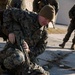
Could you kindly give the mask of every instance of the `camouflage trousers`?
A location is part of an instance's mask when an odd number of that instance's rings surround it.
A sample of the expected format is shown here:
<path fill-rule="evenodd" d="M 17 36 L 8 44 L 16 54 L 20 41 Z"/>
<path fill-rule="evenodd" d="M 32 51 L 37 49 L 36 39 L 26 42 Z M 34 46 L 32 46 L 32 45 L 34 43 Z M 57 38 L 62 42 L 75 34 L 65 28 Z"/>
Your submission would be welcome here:
<path fill-rule="evenodd" d="M 31 66 L 27 68 L 27 65 L 23 64 L 25 65 L 21 66 L 21 68 L 16 71 L 15 75 L 42 75 L 40 74 L 45 75 L 49 75 L 51 74 L 47 71 L 46 71 L 40 66 L 35 63 L 31 63 Z M 31 69 L 31 67 L 32 67 L 32 68 Z"/>
<path fill-rule="evenodd" d="M 74 23 L 71 19 L 71 22 L 67 30 L 67 32 L 63 40 L 65 42 L 67 42 L 69 39 L 72 33 L 75 29 L 75 21 Z M 73 45 L 75 42 L 75 35 L 74 33 L 74 37 L 72 41 Z"/>

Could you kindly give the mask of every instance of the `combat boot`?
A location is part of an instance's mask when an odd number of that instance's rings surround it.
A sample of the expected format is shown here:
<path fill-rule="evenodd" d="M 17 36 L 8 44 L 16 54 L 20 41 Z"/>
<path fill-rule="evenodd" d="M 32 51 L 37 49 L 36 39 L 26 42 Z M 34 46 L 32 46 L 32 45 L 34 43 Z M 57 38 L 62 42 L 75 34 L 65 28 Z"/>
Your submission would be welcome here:
<path fill-rule="evenodd" d="M 75 48 L 74 49 L 74 44 L 73 45 L 72 43 L 71 48 L 73 51 Z"/>
<path fill-rule="evenodd" d="M 64 43 L 58 45 L 62 48 L 64 48 L 65 44 L 65 42 L 62 42 Z"/>

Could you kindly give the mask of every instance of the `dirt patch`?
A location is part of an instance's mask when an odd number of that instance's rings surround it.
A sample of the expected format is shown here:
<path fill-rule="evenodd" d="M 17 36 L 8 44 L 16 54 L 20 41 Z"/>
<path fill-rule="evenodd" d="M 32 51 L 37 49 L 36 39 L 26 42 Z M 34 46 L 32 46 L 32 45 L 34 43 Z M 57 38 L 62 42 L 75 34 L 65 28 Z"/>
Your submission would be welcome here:
<path fill-rule="evenodd" d="M 66 33 L 67 30 L 66 29 L 56 28 L 48 28 L 48 30 L 47 30 L 49 34 L 62 34 Z"/>

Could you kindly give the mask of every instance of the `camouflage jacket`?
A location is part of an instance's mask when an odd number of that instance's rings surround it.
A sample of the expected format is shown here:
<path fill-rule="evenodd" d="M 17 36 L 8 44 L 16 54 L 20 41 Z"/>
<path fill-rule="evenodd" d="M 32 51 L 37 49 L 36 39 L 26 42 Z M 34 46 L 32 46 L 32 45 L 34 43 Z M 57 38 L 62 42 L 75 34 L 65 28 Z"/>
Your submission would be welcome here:
<path fill-rule="evenodd" d="M 56 0 L 34 0 L 33 3 L 33 11 L 38 13 L 42 8 L 43 7 L 48 4 L 52 5 L 55 9 L 55 13 L 57 13 L 59 9 L 59 2 Z"/>
<path fill-rule="evenodd" d="M 26 8 L 25 0 L 0 0 L 0 37 L 2 37 L 5 42 L 7 40 L 7 36 L 6 36 L 7 32 L 5 28 L 5 30 L 2 30 L 2 15 L 1 11 L 5 10 L 3 9 L 13 8 L 11 7 L 19 8 L 23 10 L 27 9 Z M 6 33 L 2 33 L 5 32 L 6 32 Z"/>
<path fill-rule="evenodd" d="M 75 4 L 70 10 L 69 12 L 69 16 L 70 18 L 75 20 Z"/>
<path fill-rule="evenodd" d="M 35 56 L 39 55 L 41 53 L 45 50 L 47 42 L 47 33 L 45 27 L 41 27 L 40 24 L 39 25 L 37 18 L 38 20 L 38 15 L 31 12 L 20 10 L 21 9 L 11 8 L 13 9 L 8 9 L 4 11 L 3 18 L 3 26 L 6 27 L 6 28 L 10 34 L 11 32 L 15 33 L 17 40 L 20 41 L 20 38 L 24 38 L 24 40 L 28 43 L 31 53 L 35 54 L 33 55 Z"/>

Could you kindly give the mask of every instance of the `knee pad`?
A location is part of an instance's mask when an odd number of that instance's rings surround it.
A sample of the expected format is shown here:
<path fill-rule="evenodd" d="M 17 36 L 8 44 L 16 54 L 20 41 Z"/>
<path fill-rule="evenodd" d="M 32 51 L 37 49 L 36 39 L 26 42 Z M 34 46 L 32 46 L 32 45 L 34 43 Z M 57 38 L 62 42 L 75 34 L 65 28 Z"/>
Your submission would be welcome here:
<path fill-rule="evenodd" d="M 18 66 L 24 62 L 25 62 L 25 58 L 23 52 L 19 51 L 21 50 L 16 49 L 14 52 L 5 59 L 3 65 L 4 63 L 5 68 L 10 69 L 16 68 Z"/>

